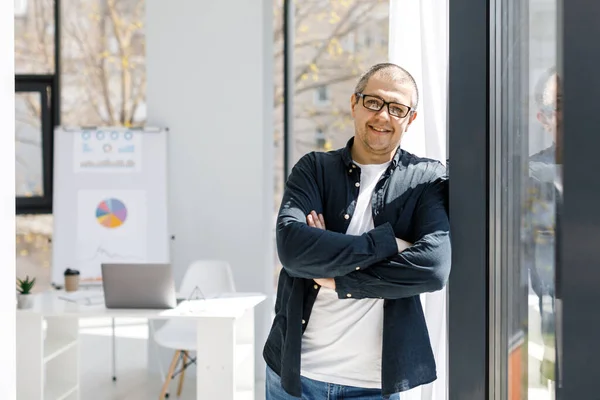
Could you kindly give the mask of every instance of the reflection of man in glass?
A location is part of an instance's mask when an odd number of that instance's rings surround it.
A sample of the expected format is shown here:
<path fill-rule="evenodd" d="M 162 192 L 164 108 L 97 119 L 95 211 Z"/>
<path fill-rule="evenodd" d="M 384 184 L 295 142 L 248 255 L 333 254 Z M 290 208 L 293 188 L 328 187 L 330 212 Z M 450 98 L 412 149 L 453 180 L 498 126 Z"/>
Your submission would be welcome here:
<path fill-rule="evenodd" d="M 529 175 L 525 215 L 524 246 L 524 262 L 529 267 L 532 289 L 538 297 L 538 303 L 541 319 L 541 329 L 543 338 L 544 354 L 541 369 L 542 377 L 555 382 L 556 351 L 555 346 L 555 266 L 556 187 L 558 168 L 556 159 L 557 135 L 557 127 L 560 122 L 560 98 L 557 92 L 557 77 L 555 69 L 551 68 L 540 77 L 535 87 L 535 100 L 537 108 L 537 119 L 541 123 L 544 133 L 551 136 L 552 144 L 529 158 Z"/>

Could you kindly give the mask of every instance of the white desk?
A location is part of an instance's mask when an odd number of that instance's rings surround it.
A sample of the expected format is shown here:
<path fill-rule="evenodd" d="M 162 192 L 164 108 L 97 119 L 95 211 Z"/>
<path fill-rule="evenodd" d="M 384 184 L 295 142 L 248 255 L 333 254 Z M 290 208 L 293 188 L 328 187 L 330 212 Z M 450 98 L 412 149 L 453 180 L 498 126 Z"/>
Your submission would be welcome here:
<path fill-rule="evenodd" d="M 242 400 L 254 400 L 254 349 L 254 308 L 266 299 L 265 295 L 239 293 L 237 297 L 228 297 L 204 300 L 183 301 L 177 308 L 168 310 L 107 309 L 102 305 L 82 305 L 58 299 L 60 292 L 50 291 L 35 296 L 35 303 L 32 309 L 17 311 L 17 399 L 22 400 L 81 400 L 79 368 L 79 318 L 106 317 L 110 318 L 131 317 L 157 319 L 184 318 L 198 320 L 197 392 L 197 399 Z M 44 321 L 47 326 L 44 336 Z"/>

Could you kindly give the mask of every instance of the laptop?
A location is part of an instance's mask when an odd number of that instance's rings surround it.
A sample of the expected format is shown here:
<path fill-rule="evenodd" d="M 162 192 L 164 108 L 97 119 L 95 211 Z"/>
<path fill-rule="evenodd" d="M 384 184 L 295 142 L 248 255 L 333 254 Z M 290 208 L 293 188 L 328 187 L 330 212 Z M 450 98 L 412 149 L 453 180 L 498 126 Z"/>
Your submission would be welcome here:
<path fill-rule="evenodd" d="M 170 264 L 136 263 L 103 263 L 101 267 L 105 304 L 106 308 L 119 309 L 169 309 L 177 306 L 175 285 Z"/>

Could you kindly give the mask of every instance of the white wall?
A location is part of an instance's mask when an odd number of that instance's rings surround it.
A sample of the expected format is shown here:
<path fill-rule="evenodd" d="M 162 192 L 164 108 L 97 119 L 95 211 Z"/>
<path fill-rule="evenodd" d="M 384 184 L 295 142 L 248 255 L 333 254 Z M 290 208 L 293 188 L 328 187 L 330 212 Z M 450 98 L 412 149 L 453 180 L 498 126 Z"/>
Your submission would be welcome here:
<path fill-rule="evenodd" d="M 0 187 L 0 258 L 1 262 L 0 287 L 0 360 L 0 398 L 10 400 L 16 398 L 15 311 L 16 307 L 15 298 L 15 148 L 14 134 L 15 128 L 14 79 L 14 3 L 10 1 L 0 1 L 0 129 L 3 133 L 0 137 L 0 158 L 1 162 Z"/>
<path fill-rule="evenodd" d="M 175 238 L 172 244 L 172 262 L 178 284 L 186 268 L 194 259 L 215 258 L 228 260 L 233 266 L 236 285 L 239 291 L 257 291 L 273 295 L 273 105 L 272 2 L 267 0 L 217 1 L 180 0 L 175 2 L 160 0 L 148 0 L 146 8 L 148 125 L 169 126 L 169 219 L 171 231 Z M 264 376 L 262 349 L 270 324 L 271 303 L 267 302 L 257 312 L 257 376 Z"/>

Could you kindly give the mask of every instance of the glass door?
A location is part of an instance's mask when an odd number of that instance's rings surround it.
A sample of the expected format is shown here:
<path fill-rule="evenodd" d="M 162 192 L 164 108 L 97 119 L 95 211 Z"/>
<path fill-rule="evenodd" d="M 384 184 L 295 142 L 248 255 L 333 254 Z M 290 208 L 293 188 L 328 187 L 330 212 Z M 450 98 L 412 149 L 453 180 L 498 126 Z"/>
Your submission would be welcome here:
<path fill-rule="evenodd" d="M 497 0 L 492 7 L 490 93 L 490 250 L 490 375 L 490 398 L 502 400 L 554 400 L 557 367 L 555 288 L 556 209 L 557 194 L 560 189 L 560 167 L 556 161 L 556 134 L 560 119 L 561 96 L 557 89 L 557 0 Z"/>
<path fill-rule="evenodd" d="M 450 18 L 448 114 L 449 137 L 450 215 L 453 246 L 453 264 L 448 289 L 449 365 L 449 400 L 560 400 L 600 398 L 597 380 L 600 375 L 600 312 L 600 246 L 600 186 L 598 182 L 600 137 L 597 133 L 600 120 L 598 109 L 600 50 L 596 40 L 600 35 L 600 3 L 583 0 L 489 0 L 485 2 L 450 2 Z"/>

